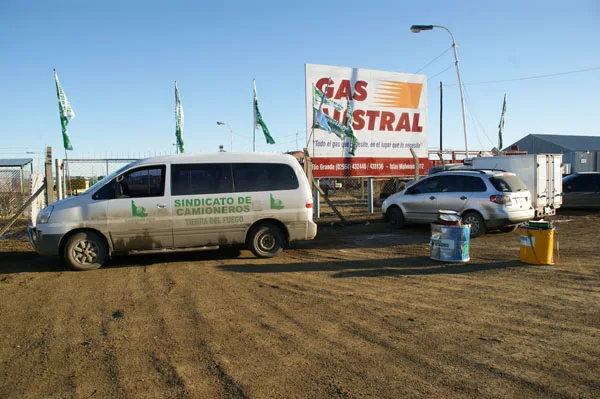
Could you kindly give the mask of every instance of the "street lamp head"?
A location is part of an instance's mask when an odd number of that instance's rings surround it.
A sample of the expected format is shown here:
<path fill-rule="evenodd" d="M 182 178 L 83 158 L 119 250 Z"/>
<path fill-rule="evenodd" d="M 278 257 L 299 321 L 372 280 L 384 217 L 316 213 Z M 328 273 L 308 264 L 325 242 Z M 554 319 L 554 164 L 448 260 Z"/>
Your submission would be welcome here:
<path fill-rule="evenodd" d="M 412 25 L 410 29 L 413 33 L 419 33 L 422 31 L 427 30 L 431 30 L 435 27 L 432 25 Z"/>
<path fill-rule="evenodd" d="M 223 125 L 226 123 L 219 121 L 215 122 L 218 124 L 216 125 Z"/>

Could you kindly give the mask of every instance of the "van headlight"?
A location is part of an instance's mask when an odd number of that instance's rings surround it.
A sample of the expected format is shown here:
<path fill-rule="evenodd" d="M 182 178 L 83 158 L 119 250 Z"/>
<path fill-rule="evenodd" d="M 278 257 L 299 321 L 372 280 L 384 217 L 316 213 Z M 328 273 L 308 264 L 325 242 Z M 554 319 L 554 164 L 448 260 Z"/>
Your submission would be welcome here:
<path fill-rule="evenodd" d="M 54 208 L 54 206 L 49 206 L 45 208 L 38 214 L 37 219 L 37 224 L 44 224 L 48 223 L 49 219 Z"/>

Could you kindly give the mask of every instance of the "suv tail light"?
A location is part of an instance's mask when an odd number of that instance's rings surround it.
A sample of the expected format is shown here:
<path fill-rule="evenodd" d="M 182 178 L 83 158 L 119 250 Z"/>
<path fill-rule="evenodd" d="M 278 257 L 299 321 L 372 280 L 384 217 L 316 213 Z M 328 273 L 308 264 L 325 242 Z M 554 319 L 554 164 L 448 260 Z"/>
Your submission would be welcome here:
<path fill-rule="evenodd" d="M 306 208 L 308 209 L 313 208 L 313 200 L 312 198 L 308 200 L 307 201 L 305 205 Z"/>
<path fill-rule="evenodd" d="M 504 195 L 493 195 L 488 199 L 492 202 L 499 204 L 508 205 L 512 204 L 512 200 L 510 196 Z"/>

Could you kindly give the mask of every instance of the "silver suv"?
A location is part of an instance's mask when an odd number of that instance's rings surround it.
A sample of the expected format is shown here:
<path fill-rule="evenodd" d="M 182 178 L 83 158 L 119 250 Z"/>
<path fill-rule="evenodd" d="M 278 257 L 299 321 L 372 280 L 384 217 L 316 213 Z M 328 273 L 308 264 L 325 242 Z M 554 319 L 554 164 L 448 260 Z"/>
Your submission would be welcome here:
<path fill-rule="evenodd" d="M 500 229 L 504 231 L 513 231 L 520 223 L 533 219 L 535 212 L 532 206 L 530 193 L 519 177 L 512 173 L 484 170 L 448 171 L 425 177 L 401 191 L 389 197 L 383 202 L 382 213 L 394 226 L 403 227 L 405 223 L 430 223 L 436 221 L 440 210 L 451 210 L 460 213 L 464 224 L 470 224 L 470 237 L 477 237 L 492 229 Z"/>

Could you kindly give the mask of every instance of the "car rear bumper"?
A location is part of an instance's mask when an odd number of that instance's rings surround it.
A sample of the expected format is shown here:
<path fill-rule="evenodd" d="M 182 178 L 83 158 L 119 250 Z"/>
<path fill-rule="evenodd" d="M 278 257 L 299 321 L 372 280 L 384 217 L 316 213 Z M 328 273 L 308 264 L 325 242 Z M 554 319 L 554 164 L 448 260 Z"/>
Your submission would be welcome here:
<path fill-rule="evenodd" d="M 494 215 L 491 219 L 486 220 L 486 224 L 488 228 L 502 227 L 505 226 L 514 225 L 526 222 L 533 219 L 535 216 L 535 209 L 530 209 L 528 210 L 516 211 L 508 213 L 508 212 L 503 215 Z"/>

